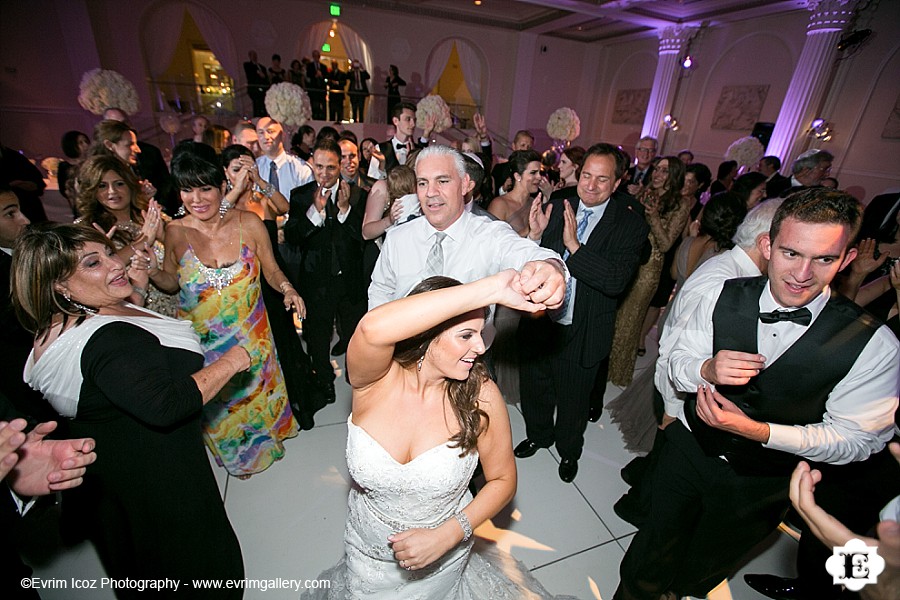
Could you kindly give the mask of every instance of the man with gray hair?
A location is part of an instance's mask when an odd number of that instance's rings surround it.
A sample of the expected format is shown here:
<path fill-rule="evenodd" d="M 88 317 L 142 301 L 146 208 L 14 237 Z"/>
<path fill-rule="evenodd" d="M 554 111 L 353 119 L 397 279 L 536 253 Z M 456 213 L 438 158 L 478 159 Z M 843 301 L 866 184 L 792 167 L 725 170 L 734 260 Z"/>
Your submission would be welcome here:
<path fill-rule="evenodd" d="M 550 308 L 558 308 L 564 299 L 567 275 L 566 269 L 558 254 L 518 235 L 507 223 L 477 216 L 465 210 L 465 194 L 469 191 L 471 183 L 461 154 L 447 146 L 431 145 L 420 152 L 415 165 L 418 195 L 423 217 L 389 230 L 373 273 L 369 293 L 369 309 L 405 296 L 413 286 L 429 276 L 446 275 L 467 283 L 509 268 L 520 270 L 523 291 L 533 302 L 546 304 Z M 490 343 L 491 335 L 486 335 L 486 344 Z"/>
<path fill-rule="evenodd" d="M 627 170 L 628 178 L 625 190 L 620 186 L 619 191 L 625 191 L 633 196 L 637 196 L 641 191 L 645 185 L 649 183 L 653 168 L 653 161 L 656 157 L 658 152 L 658 143 L 657 139 L 651 136 L 644 136 L 636 144 L 634 157 L 636 161 L 635 165 Z"/>
<path fill-rule="evenodd" d="M 791 194 L 802 189 L 820 186 L 822 180 L 830 173 L 834 157 L 830 152 L 818 149 L 811 149 L 802 154 L 792 163 L 792 176 L 790 181 L 791 187 L 782 193 L 780 197 L 786 197 Z"/>
<path fill-rule="evenodd" d="M 773 199 L 755 206 L 745 217 L 732 239 L 735 247 L 706 261 L 688 278 L 671 303 L 659 343 L 659 358 L 656 364 L 655 379 L 656 388 L 663 397 L 665 412 L 662 425 L 666 426 L 683 412 L 684 395 L 676 391 L 668 378 L 668 358 L 673 347 L 702 297 L 718 294 L 727 279 L 758 276 L 766 272 L 767 261 L 762 252 L 762 240 L 767 240 L 772 219 L 783 200 Z"/>

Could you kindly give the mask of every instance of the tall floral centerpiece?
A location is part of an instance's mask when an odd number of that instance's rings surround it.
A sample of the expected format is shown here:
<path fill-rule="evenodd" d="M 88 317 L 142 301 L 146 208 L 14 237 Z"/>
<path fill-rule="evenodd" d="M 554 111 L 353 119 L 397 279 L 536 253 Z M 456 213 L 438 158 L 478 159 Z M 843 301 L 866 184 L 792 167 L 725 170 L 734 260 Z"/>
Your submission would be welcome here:
<path fill-rule="evenodd" d="M 554 140 L 552 148 L 557 153 L 557 160 L 567 146 L 571 145 L 569 144 L 580 135 L 580 120 L 575 110 L 568 107 L 561 107 L 553 112 L 550 116 L 546 128 L 548 135 Z"/>
<path fill-rule="evenodd" d="M 438 95 L 428 95 L 420 100 L 417 105 L 416 116 L 416 126 L 424 130 L 429 120 L 433 118 L 434 124 L 433 132 L 437 133 L 443 132 L 452 125 L 452 118 L 449 107 L 443 98 Z"/>
<path fill-rule="evenodd" d="M 756 138 L 752 136 L 747 136 L 736 140 L 729 146 L 725 154 L 725 160 L 733 160 L 738 163 L 739 173 L 744 173 L 757 164 L 764 155 L 765 149 L 760 141 Z"/>
<path fill-rule="evenodd" d="M 116 71 L 99 69 L 100 68 L 85 72 L 80 83 L 78 101 L 83 108 L 96 115 L 101 115 L 106 109 L 114 107 L 120 109 L 130 116 L 139 110 L 139 102 L 137 93 L 132 83 Z"/>
<path fill-rule="evenodd" d="M 305 90 L 293 83 L 283 82 L 271 86 L 265 95 L 265 107 L 270 117 L 281 124 L 286 130 L 285 140 L 290 140 L 291 134 L 310 119 L 312 113 L 310 100 Z"/>

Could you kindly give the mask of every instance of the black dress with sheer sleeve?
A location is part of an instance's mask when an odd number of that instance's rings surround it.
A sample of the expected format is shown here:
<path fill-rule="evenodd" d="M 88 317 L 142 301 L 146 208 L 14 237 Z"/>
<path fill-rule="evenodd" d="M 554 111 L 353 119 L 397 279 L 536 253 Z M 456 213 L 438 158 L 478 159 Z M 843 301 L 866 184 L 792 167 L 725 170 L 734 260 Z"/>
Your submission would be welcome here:
<path fill-rule="evenodd" d="M 110 576 L 143 579 L 172 578 L 189 584 L 191 579 L 242 579 L 244 571 L 239 543 L 229 521 L 201 437 L 202 396 L 191 375 L 203 367 L 203 355 L 183 349 L 163 346 L 154 334 L 131 323 L 115 322 L 101 326 L 85 345 L 81 358 L 82 382 L 76 418 L 71 423 L 72 436 L 95 438 L 97 462 L 89 468 L 82 487 L 76 490 L 83 501 L 76 503 L 88 513 L 76 517 L 89 519 L 91 536 Z M 241 597 L 240 591 L 217 590 L 213 598 Z M 118 590 L 118 597 L 129 597 L 133 591 Z M 188 597 L 200 596 L 202 591 L 191 588 Z"/>

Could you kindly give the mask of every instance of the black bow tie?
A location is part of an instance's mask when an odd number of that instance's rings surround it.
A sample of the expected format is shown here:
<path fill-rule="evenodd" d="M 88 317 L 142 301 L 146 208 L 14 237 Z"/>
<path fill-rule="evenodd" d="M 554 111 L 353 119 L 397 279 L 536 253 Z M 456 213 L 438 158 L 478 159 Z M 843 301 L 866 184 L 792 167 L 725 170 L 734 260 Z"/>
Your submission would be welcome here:
<path fill-rule="evenodd" d="M 803 326 L 807 326 L 811 323 L 812 317 L 810 310 L 804 307 L 796 310 L 788 311 L 777 311 L 766 313 L 763 312 L 759 313 L 759 320 L 763 323 L 770 324 L 785 321 L 793 322 Z"/>
<path fill-rule="evenodd" d="M 408 149 L 408 148 L 407 144 L 406 144 L 399 142 L 395 142 L 395 149 Z"/>

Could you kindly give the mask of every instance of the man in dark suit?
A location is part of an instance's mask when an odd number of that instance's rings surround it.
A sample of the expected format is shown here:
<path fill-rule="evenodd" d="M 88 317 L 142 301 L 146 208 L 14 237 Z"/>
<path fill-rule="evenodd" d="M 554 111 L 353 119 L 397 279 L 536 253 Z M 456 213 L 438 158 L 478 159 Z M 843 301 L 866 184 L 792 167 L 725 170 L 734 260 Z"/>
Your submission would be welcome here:
<path fill-rule="evenodd" d="M 370 78 L 369 72 L 362 68 L 358 59 L 354 59 L 351 64 L 351 68 L 347 76 L 349 83 L 348 91 L 350 99 L 353 121 L 360 123 L 364 122 L 364 116 L 366 99 L 369 95 L 369 91 L 367 82 Z"/>
<path fill-rule="evenodd" d="M 523 319 L 520 325 L 520 385 L 527 437 L 515 449 L 516 456 L 524 458 L 555 443 L 561 459 L 559 474 L 563 481 L 570 482 L 576 477 L 589 411 L 590 395 L 600 363 L 610 353 L 618 298 L 627 288 L 638 268 L 642 248 L 649 231 L 644 218 L 629 207 L 626 196 L 615 192 L 626 168 L 626 159 L 618 149 L 608 144 L 597 144 L 588 149 L 574 197 L 553 200 L 543 212 L 537 200 L 532 210 L 530 238 L 541 241 L 541 245 L 562 254 L 571 275 L 562 308 L 538 319 Z"/>
<path fill-rule="evenodd" d="M 266 67 L 259 63 L 257 53 L 251 50 L 248 54 L 249 61 L 243 63 L 243 66 L 247 83 L 248 95 L 251 99 L 253 107 L 253 117 L 262 117 L 267 115 L 264 101 L 269 82 Z"/>
<path fill-rule="evenodd" d="M 633 196 L 637 197 L 645 186 L 648 184 L 652 175 L 654 160 L 658 153 L 658 143 L 657 139 L 650 136 L 644 136 L 637 143 L 635 149 L 635 156 L 636 164 L 628 169 L 626 182 L 624 186 L 620 186 L 619 191 L 626 191 Z"/>
<path fill-rule="evenodd" d="M 318 382 L 330 399 L 334 399 L 334 373 L 330 362 L 329 349 L 336 317 L 342 337 L 338 343 L 345 347 L 366 309 L 366 283 L 363 273 L 362 248 L 362 221 L 365 209 L 366 193 L 356 186 L 347 183 L 340 178 L 341 148 L 335 141 L 324 139 L 315 146 L 311 161 L 316 180 L 293 190 L 290 202 L 290 218 L 284 228 L 285 242 L 302 252 L 299 276 L 291 279 L 297 280 L 308 311 L 304 327 L 304 334 Z"/>
<path fill-rule="evenodd" d="M 312 112 L 312 118 L 315 120 L 326 120 L 326 84 L 327 68 L 320 62 L 321 56 L 318 50 L 314 50 L 312 54 L 312 61 L 307 64 L 306 80 L 307 90 L 310 100 Z"/>
<path fill-rule="evenodd" d="M 779 157 L 775 156 L 764 156 L 758 163 L 757 170 L 767 177 L 766 184 L 766 198 L 775 198 L 780 197 L 783 192 L 791 187 L 790 178 L 784 176 L 779 173 L 781 166 L 781 161 Z"/>
<path fill-rule="evenodd" d="M 330 120 L 336 123 L 343 121 L 344 117 L 344 108 L 345 88 L 347 81 L 347 73 L 340 70 L 338 61 L 333 60 L 328 75 L 329 99 L 329 106 Z"/>

